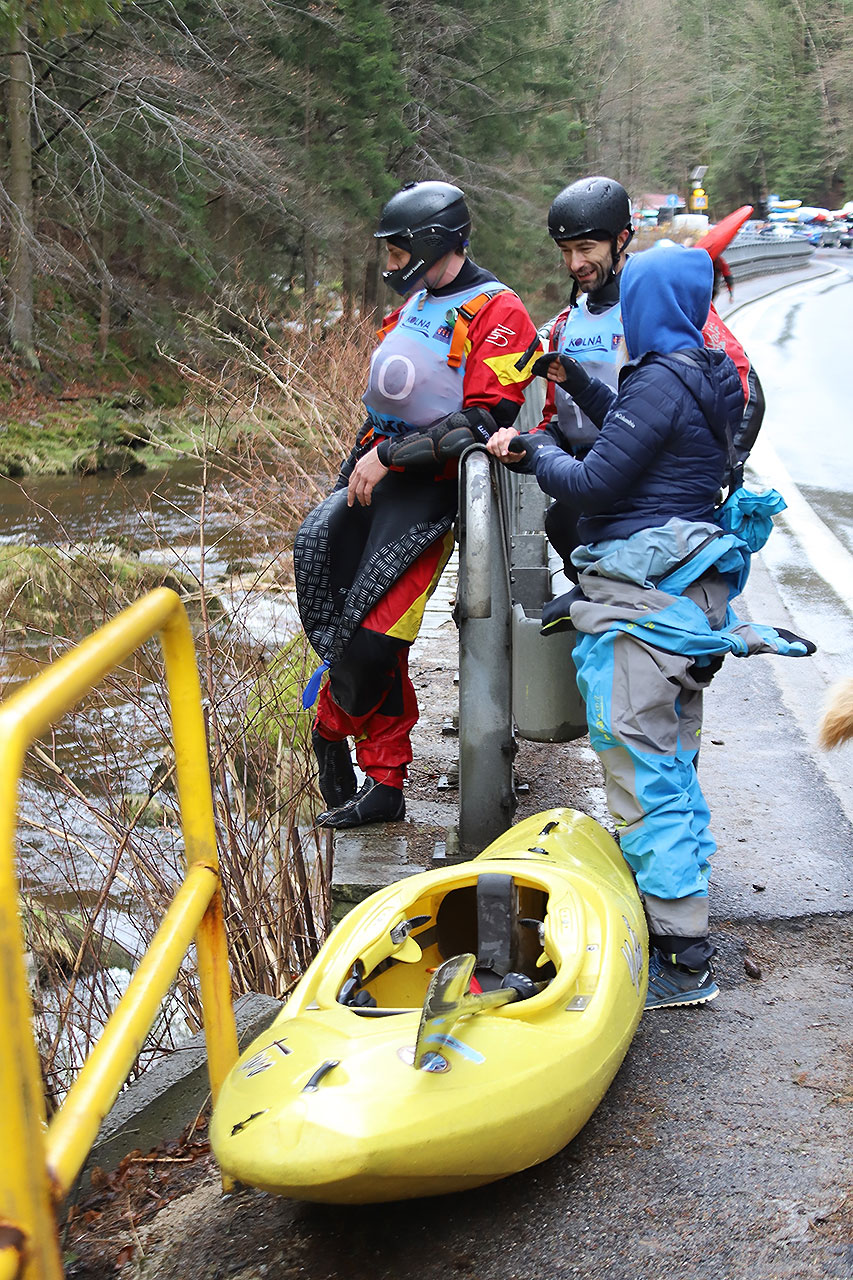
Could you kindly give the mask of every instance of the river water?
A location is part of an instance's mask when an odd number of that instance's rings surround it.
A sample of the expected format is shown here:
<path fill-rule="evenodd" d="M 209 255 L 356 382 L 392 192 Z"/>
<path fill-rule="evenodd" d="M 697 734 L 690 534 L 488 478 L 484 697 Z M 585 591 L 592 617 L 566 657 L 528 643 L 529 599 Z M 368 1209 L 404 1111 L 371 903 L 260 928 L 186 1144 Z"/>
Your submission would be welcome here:
<path fill-rule="evenodd" d="M 30 477 L 18 482 L 0 477 L 0 542 L 45 545 L 102 542 L 130 547 L 142 553 L 170 546 L 179 550 L 186 548 L 190 561 L 200 540 L 200 528 L 202 468 L 197 462 L 180 462 L 163 471 L 152 470 L 120 477 L 104 474 L 80 477 Z M 247 553 L 251 544 L 251 531 L 241 526 L 240 520 L 212 500 L 205 513 L 205 538 L 214 549 L 210 564 L 211 572 L 224 572 L 228 557 L 237 558 Z"/>
<path fill-rule="evenodd" d="M 136 828 L 114 868 L 115 855 L 127 832 L 126 797 L 147 794 L 169 762 L 170 724 L 163 688 L 149 678 L 150 668 L 128 670 L 105 691 L 63 720 L 41 747 L 67 775 L 64 780 L 51 779 L 51 769 L 30 756 L 19 794 L 18 859 L 20 881 L 29 901 L 38 907 L 88 918 L 108 877 L 110 894 L 97 911 L 97 929 L 132 957 L 140 954 L 152 930 L 165 891 L 181 877 L 183 854 L 174 794 L 168 789 L 158 795 L 154 821 Z M 202 466 L 191 462 L 131 476 L 39 477 L 16 481 L 0 478 L 0 543 L 30 547 L 116 546 L 132 556 L 203 581 L 218 603 L 215 643 L 225 655 L 239 650 L 270 656 L 298 631 L 299 623 L 289 583 L 289 551 L 286 535 L 258 529 L 248 505 L 213 481 L 202 505 Z M 51 636 L 10 631 L 0 658 L 6 693 L 39 669 L 53 645 Z M 112 969 L 98 980 L 102 1004 L 105 980 L 118 996 L 122 983 Z M 41 1002 L 50 1035 L 56 1027 L 49 990 Z M 61 1054 L 62 1077 L 79 1055 L 65 1046 Z"/>
<path fill-rule="evenodd" d="M 188 573 L 191 577 L 202 577 L 201 545 L 204 541 L 204 585 L 213 587 L 236 627 L 244 628 L 249 639 L 268 648 L 280 647 L 299 627 L 292 594 L 278 587 L 290 579 L 288 539 L 280 533 L 258 528 L 254 508 L 248 515 L 240 510 L 239 491 L 228 491 L 216 480 L 210 484 L 204 506 L 204 527 L 202 531 L 202 469 L 199 463 L 183 462 L 163 471 L 152 470 L 133 476 L 35 477 L 19 482 L 0 477 L 0 543 L 36 546 L 114 545 L 138 555 L 140 560 Z"/>

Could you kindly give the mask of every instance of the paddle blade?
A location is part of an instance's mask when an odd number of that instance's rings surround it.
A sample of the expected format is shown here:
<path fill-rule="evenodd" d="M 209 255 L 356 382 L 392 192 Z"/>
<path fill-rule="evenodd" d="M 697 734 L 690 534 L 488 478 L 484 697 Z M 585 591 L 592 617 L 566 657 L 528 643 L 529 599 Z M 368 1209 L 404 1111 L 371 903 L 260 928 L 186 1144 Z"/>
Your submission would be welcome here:
<path fill-rule="evenodd" d="M 429 986 L 423 1007 L 415 1049 L 414 1067 L 421 1070 L 425 1057 L 432 1052 L 427 1046 L 427 1039 L 434 1034 L 447 1034 L 463 1012 L 463 1001 L 476 965 L 476 956 L 466 953 L 448 959 L 435 972 Z"/>
<path fill-rule="evenodd" d="M 518 999 L 520 994 L 517 989 L 503 988 L 475 994 L 468 991 L 477 961 L 474 955 L 466 953 L 449 959 L 437 969 L 430 984 L 424 1004 L 415 1048 L 414 1067 L 422 1070 L 436 1050 L 429 1046 L 441 1042 L 441 1037 L 447 1036 L 460 1017 L 497 1009 Z"/>

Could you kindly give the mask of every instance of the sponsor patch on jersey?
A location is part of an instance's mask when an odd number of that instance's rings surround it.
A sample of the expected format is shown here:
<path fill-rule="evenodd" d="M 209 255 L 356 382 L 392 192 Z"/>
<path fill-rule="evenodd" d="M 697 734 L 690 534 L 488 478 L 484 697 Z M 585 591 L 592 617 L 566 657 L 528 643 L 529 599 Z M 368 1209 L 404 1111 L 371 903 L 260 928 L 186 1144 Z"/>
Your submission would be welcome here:
<path fill-rule="evenodd" d="M 595 349 L 604 350 L 605 346 L 601 334 L 596 334 L 586 337 L 582 336 L 574 337 L 570 337 L 567 345 L 572 348 L 576 349 L 591 350 Z"/>
<path fill-rule="evenodd" d="M 515 330 L 499 323 L 489 334 L 485 339 L 485 343 L 494 345 L 500 347 L 507 347 L 509 344 L 509 339 L 516 337 Z"/>
<path fill-rule="evenodd" d="M 611 348 L 615 350 L 619 347 L 622 340 L 622 334 L 614 333 L 611 338 Z"/>
<path fill-rule="evenodd" d="M 449 345 L 452 339 L 453 331 L 453 327 L 443 322 L 436 330 L 433 336 L 436 340 L 446 343 Z"/>
<path fill-rule="evenodd" d="M 428 318 L 414 314 L 410 314 L 402 318 L 400 323 L 402 328 L 407 328 L 414 329 L 421 332 L 429 333 L 430 325 L 430 321 Z"/>

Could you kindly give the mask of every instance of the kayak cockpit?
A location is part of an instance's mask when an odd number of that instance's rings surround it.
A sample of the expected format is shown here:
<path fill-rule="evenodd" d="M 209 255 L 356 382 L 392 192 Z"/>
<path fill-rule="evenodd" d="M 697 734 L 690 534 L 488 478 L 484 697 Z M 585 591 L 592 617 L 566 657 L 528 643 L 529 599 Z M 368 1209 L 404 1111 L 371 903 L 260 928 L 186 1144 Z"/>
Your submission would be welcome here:
<path fill-rule="evenodd" d="M 548 886 L 525 876 L 490 870 L 471 875 L 468 883 L 434 884 L 404 911 L 386 918 L 384 930 L 358 953 L 346 969 L 336 991 L 336 1001 L 368 1019 L 422 1007 L 434 974 L 448 959 L 469 953 L 477 959 L 469 987 L 473 993 L 492 991 L 505 986 L 508 975 L 527 980 L 529 996 L 537 994 L 555 978 L 561 957 L 549 955 L 545 945 L 550 894 Z"/>

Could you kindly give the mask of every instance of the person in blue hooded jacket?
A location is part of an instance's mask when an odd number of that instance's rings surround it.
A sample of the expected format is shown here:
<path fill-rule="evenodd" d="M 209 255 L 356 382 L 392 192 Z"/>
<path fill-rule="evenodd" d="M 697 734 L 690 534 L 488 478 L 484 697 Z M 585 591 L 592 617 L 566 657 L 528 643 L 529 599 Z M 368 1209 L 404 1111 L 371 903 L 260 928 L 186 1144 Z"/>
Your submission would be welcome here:
<path fill-rule="evenodd" d="M 728 458 L 727 438 L 743 416 L 744 400 L 736 367 L 723 350 L 705 348 L 702 334 L 713 284 L 713 265 L 707 252 L 673 247 L 631 256 L 622 271 L 622 303 L 624 335 L 629 361 L 620 372 L 618 391 L 587 375 L 582 365 L 566 355 L 541 357 L 534 368 L 567 390 L 602 431 L 593 447 L 580 461 L 555 444 L 533 440 L 527 447 L 535 458 L 535 472 L 542 490 L 579 511 L 578 531 L 582 544 L 629 535 L 640 529 L 661 525 L 673 517 L 702 521 L 711 519 L 719 497 Z"/>
<path fill-rule="evenodd" d="M 731 437 L 743 414 L 744 399 L 737 367 L 723 350 L 705 348 L 702 333 L 711 298 L 714 268 L 707 252 L 675 246 L 632 256 L 623 269 L 621 297 L 628 361 L 620 371 L 617 391 L 591 376 L 565 353 L 550 353 L 536 361 L 534 372 L 562 385 L 601 431 L 592 448 L 579 460 L 542 433 L 493 439 L 487 447 L 494 456 L 534 472 L 543 491 L 576 510 L 581 545 L 571 557 L 581 574 L 570 608 L 571 623 L 579 634 L 573 655 L 586 705 L 590 739 L 603 765 L 609 806 L 617 825 L 622 852 L 635 874 L 648 919 L 650 939 L 648 1008 L 705 1003 L 719 994 L 711 961 L 716 951 L 709 937 L 709 859 L 716 847 L 709 830 L 710 815 L 696 773 L 702 718 L 702 695 L 725 654 L 782 653 L 800 656 L 814 648 L 784 632 L 739 621 L 729 603 L 745 584 L 752 546 L 718 521 L 717 506 L 728 462 Z"/>

